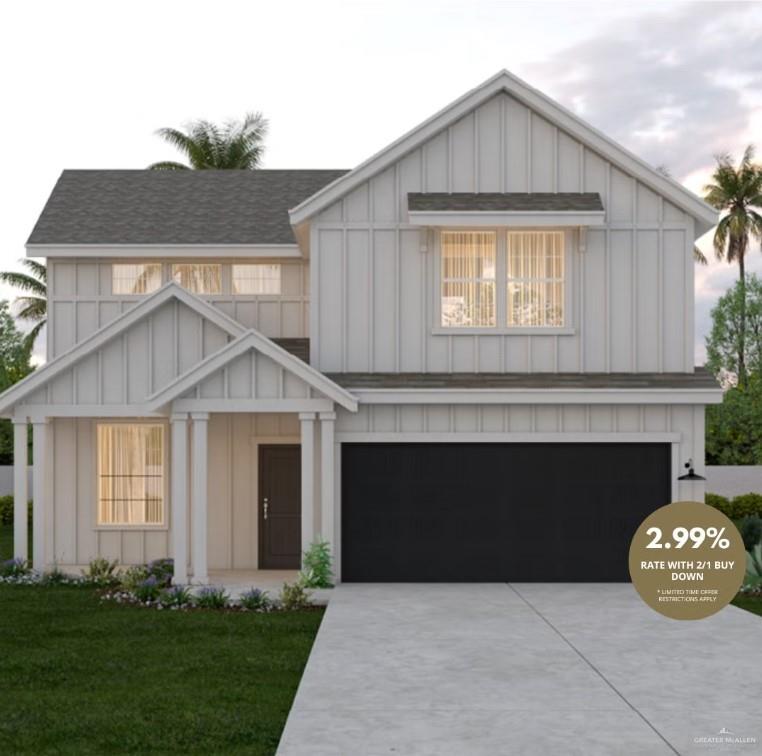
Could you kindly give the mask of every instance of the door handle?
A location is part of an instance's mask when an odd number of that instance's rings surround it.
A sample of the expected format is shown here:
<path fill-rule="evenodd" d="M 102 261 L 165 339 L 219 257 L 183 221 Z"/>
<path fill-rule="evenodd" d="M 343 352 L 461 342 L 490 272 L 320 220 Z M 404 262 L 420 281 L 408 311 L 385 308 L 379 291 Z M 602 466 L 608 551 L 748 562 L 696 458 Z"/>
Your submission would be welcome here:
<path fill-rule="evenodd" d="M 263 519 L 266 520 L 268 519 L 268 512 L 269 502 L 267 497 L 266 496 L 263 500 Z"/>

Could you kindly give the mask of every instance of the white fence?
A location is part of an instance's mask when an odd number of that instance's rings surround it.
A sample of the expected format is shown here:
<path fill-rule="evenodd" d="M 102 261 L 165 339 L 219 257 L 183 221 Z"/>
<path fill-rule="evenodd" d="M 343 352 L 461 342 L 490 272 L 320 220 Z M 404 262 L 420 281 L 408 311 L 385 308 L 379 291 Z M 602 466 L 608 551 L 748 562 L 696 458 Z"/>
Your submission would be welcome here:
<path fill-rule="evenodd" d="M 751 492 L 762 493 L 762 465 L 748 466 L 706 466 L 706 491 L 730 497 Z"/>
<path fill-rule="evenodd" d="M 13 466 L 9 465 L 0 465 L 0 496 L 11 495 L 13 494 Z M 28 473 L 28 491 L 29 499 L 32 500 L 32 468 L 29 466 Z"/>

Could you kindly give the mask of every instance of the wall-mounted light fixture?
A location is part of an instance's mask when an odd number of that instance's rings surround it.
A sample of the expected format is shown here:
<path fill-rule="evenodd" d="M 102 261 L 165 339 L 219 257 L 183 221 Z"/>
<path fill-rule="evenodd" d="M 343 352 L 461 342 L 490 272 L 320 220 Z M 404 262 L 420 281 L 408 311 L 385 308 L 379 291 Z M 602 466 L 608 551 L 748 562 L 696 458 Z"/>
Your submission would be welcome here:
<path fill-rule="evenodd" d="M 687 473 L 683 475 L 678 477 L 678 481 L 704 481 L 707 479 L 700 475 L 696 474 L 693 465 L 692 459 L 690 459 L 685 463 L 684 467 L 688 469 Z"/>

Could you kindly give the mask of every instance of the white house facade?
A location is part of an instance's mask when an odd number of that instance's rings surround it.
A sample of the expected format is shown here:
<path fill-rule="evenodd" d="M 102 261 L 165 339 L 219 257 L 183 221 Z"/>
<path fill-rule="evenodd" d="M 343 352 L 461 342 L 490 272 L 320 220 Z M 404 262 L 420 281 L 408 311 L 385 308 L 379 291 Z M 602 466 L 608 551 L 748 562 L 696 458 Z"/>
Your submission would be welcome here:
<path fill-rule="evenodd" d="M 358 167 L 347 171 L 64 171 L 27 244 L 28 255 L 47 258 L 49 277 L 48 363 L 0 397 L 0 413 L 15 421 L 17 515 L 27 500 L 24 448 L 31 424 L 34 450 L 33 560 L 36 567 L 80 565 L 99 555 L 130 564 L 173 556 L 176 582 L 205 582 L 225 570 L 298 569 L 303 550 L 318 537 L 330 541 L 337 578 L 348 581 L 627 580 L 627 543 L 644 515 L 673 499 L 703 499 L 702 481 L 680 480 L 689 461 L 700 475 L 704 458 L 704 407 L 722 398 L 713 377 L 693 365 L 693 242 L 717 221 L 714 209 L 512 75 L 502 71 Z M 16 516 L 15 555 L 26 558 L 26 517 Z"/>

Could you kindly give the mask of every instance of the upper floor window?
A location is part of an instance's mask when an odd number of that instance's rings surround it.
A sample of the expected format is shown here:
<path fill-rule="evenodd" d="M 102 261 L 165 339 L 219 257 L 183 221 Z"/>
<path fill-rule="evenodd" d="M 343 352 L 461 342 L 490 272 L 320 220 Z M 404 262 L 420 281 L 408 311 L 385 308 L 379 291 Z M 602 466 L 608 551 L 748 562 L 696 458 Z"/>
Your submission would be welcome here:
<path fill-rule="evenodd" d="M 233 294 L 279 295 L 281 291 L 281 264 L 234 264 L 232 268 L 232 284 Z"/>
<path fill-rule="evenodd" d="M 564 238 L 562 232 L 509 232 L 507 247 L 507 321 L 509 326 L 562 326 L 564 322 Z"/>
<path fill-rule="evenodd" d="M 496 325 L 496 232 L 442 232 L 442 278 L 441 317 L 443 326 L 468 327 L 488 327 Z"/>
<path fill-rule="evenodd" d="M 110 423 L 97 425 L 97 460 L 98 492 L 97 525 L 129 526 L 162 525 L 165 519 L 165 474 L 164 425 L 157 423 Z"/>
<path fill-rule="evenodd" d="M 187 264 L 173 264 L 172 269 L 173 280 L 191 292 L 201 294 L 220 294 L 222 290 L 222 268 L 221 264 L 197 263 L 189 263 Z"/>
<path fill-rule="evenodd" d="M 112 264 L 112 293 L 116 295 L 139 295 L 149 293 L 159 288 L 162 283 L 162 267 L 160 263 L 149 263 L 145 264 Z"/>
<path fill-rule="evenodd" d="M 498 233 L 494 231 L 443 231 L 441 235 L 441 323 L 442 327 L 465 328 L 563 327 L 565 323 L 565 256 L 563 231 L 511 231 Z"/>

